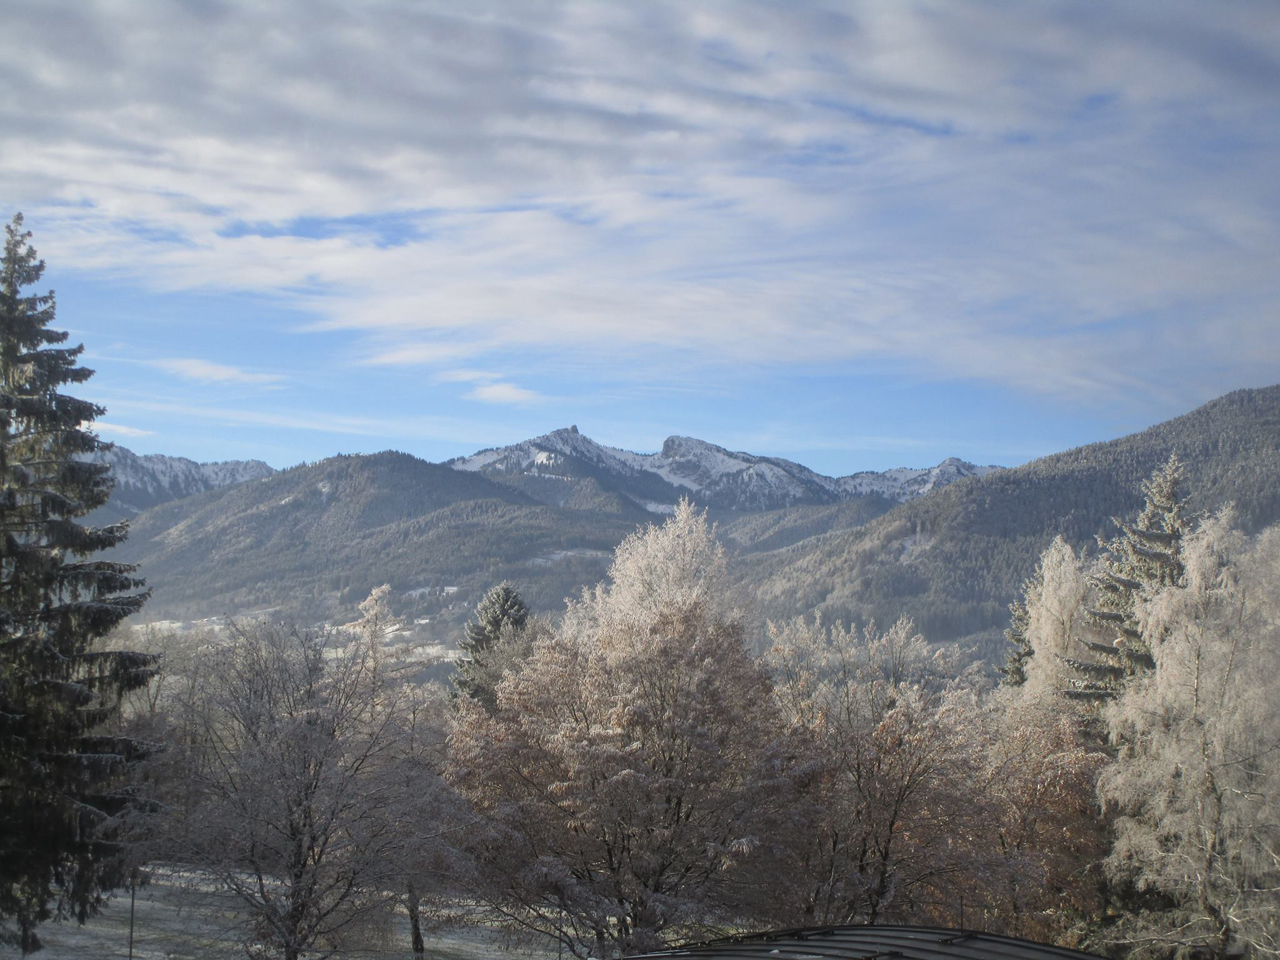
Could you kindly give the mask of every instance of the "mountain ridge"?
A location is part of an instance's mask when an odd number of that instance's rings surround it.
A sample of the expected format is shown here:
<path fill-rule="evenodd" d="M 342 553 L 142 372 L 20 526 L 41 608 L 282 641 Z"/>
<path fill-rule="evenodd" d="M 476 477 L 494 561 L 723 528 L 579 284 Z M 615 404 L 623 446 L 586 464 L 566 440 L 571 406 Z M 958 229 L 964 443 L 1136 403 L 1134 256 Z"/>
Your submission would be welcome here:
<path fill-rule="evenodd" d="M 139 455 L 117 443 L 105 449 L 96 451 L 84 456 L 87 461 L 108 464 L 115 484 L 108 504 L 90 516 L 90 522 L 100 524 L 138 515 L 145 510 L 164 503 L 220 488 L 270 476 L 277 471 L 261 460 L 238 460 L 214 462 L 197 462 L 187 458 L 158 454 Z"/>
<path fill-rule="evenodd" d="M 898 468 L 884 472 L 864 471 L 842 477 L 828 477 L 791 460 L 736 451 L 696 438 L 677 435 L 667 437 L 658 453 L 642 454 L 596 443 L 571 426 L 511 445 L 480 450 L 470 456 L 444 461 L 448 466 L 521 487 L 539 499 L 555 499 L 544 480 L 574 481 L 589 475 L 655 514 L 669 513 L 680 496 L 690 496 L 702 505 L 737 511 L 762 511 L 803 504 L 813 505 L 830 504 L 872 494 L 901 503 L 961 479 L 985 475 L 1003 467 L 974 465 L 953 457 L 932 468 Z"/>
<path fill-rule="evenodd" d="M 745 556 L 737 575 L 770 616 L 783 618 L 817 610 L 827 617 L 861 622 L 890 620 L 907 613 L 932 641 L 981 636 L 999 646 L 999 633 L 1007 623 L 1007 604 L 1018 597 L 1022 583 L 1054 536 L 1062 535 L 1075 549 L 1096 549 L 1095 537 L 1111 535 L 1113 517 L 1133 517 L 1142 505 L 1141 483 L 1174 452 L 1185 463 L 1184 487 L 1192 510 L 1203 513 L 1234 503 L 1239 526 L 1250 532 L 1280 521 L 1280 386 L 1230 393 L 1180 416 L 1127 436 L 1074 448 L 963 483 L 954 484 L 861 523 L 815 537 L 779 542 L 777 549 Z"/>

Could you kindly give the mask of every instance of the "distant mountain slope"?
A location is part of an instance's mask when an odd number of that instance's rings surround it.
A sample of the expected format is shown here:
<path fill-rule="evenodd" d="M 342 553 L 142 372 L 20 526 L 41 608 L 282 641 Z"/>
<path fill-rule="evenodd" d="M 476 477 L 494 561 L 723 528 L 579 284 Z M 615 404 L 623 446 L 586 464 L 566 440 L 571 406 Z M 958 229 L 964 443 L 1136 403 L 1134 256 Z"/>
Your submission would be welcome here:
<path fill-rule="evenodd" d="M 561 610 L 563 598 L 603 578 L 615 545 L 640 524 L 661 521 L 660 511 L 685 492 L 710 509 L 734 558 L 731 568 L 745 610 L 775 619 L 818 609 L 830 618 L 889 621 L 907 612 L 934 641 L 976 636 L 996 639 L 1007 620 L 1007 606 L 1046 545 L 1059 532 L 1080 548 L 1108 530 L 1111 515 L 1131 515 L 1142 503 L 1138 484 L 1175 449 L 1185 463 L 1194 506 L 1209 509 L 1236 500 L 1242 523 L 1251 530 L 1280 520 L 1280 387 L 1235 393 L 1139 434 L 1058 454 L 1014 469 L 962 476 L 962 469 L 886 475 L 884 494 L 865 483 L 852 495 L 837 488 L 850 478 L 828 479 L 787 461 L 733 453 L 700 441 L 672 438 L 658 454 L 632 454 L 599 446 L 571 429 L 441 466 L 398 453 L 334 458 L 160 504 L 134 517 L 131 537 L 112 558 L 138 562 L 155 594 L 144 615 L 152 618 L 217 616 L 269 609 L 308 621 L 350 617 L 372 587 L 389 581 L 396 610 L 454 631 L 487 586 L 510 578 L 537 609 Z M 789 504 L 769 511 L 732 508 L 779 501 Z"/>
<path fill-rule="evenodd" d="M 612 548 L 647 515 L 635 506 L 629 511 L 599 509 L 587 499 L 586 509 L 548 507 L 507 486 L 404 454 L 391 452 L 365 456 L 341 456 L 275 473 L 258 481 L 215 490 L 155 507 L 134 519 L 129 540 L 113 552 L 113 558 L 137 563 L 155 593 L 145 612 L 150 618 L 219 616 L 267 609 L 310 620 L 350 613 L 375 585 L 390 581 L 405 613 L 431 615 L 449 604 L 472 604 L 486 587 L 506 577 L 520 582 L 530 601 L 542 607 L 558 607 L 565 596 L 602 577 Z"/>
<path fill-rule="evenodd" d="M 934 641 L 979 634 L 994 638 L 1007 622 L 1007 606 L 1051 539 L 1060 533 L 1077 547 L 1090 546 L 1096 533 L 1110 533 L 1110 517 L 1133 515 L 1142 503 L 1139 484 L 1174 451 L 1186 463 L 1186 487 L 1194 507 L 1205 511 L 1235 501 L 1241 524 L 1252 531 L 1280 520 L 1280 387 L 1234 392 L 1181 417 L 1118 440 L 1094 444 L 951 485 L 928 496 L 902 504 L 864 526 L 781 546 L 772 552 L 745 557 L 738 576 L 767 614 L 780 618 L 819 609 L 831 617 L 887 621 L 907 612 Z"/>
<path fill-rule="evenodd" d="M 983 475 L 1000 468 L 977 466 L 952 458 L 933 468 L 864 472 L 841 478 L 826 477 L 790 460 L 736 452 L 691 437 L 669 436 L 658 453 L 639 454 L 598 444 L 571 427 L 506 447 L 489 449 L 447 462 L 455 469 L 478 473 L 522 490 L 540 501 L 563 505 L 583 480 L 593 480 L 599 489 L 630 500 L 657 514 L 669 512 L 681 496 L 688 496 L 699 504 L 719 511 L 752 512 L 774 510 L 791 506 L 833 504 L 866 495 L 902 502 L 969 476 Z"/>
<path fill-rule="evenodd" d="M 275 472 L 272 467 L 259 460 L 200 463 L 184 458 L 156 454 L 138 455 L 118 444 L 109 449 L 91 454 L 88 459 L 109 464 L 115 483 L 110 502 L 90 516 L 89 523 L 102 524 L 130 517 L 157 505 L 211 490 L 269 476 Z"/>

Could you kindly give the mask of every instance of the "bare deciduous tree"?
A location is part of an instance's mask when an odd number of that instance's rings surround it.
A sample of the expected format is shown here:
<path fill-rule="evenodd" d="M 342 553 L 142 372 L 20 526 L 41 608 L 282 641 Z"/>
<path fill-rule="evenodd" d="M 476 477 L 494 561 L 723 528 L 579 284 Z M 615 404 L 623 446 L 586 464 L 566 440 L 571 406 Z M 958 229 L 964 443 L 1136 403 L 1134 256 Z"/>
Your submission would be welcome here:
<path fill-rule="evenodd" d="M 317 945 L 330 943 L 364 911 L 385 901 L 397 875 L 404 839 L 398 824 L 413 804 L 404 776 L 393 776 L 401 741 L 402 689 L 388 683 L 369 642 L 334 647 L 329 636 L 266 622 L 233 623 L 226 641 L 201 651 L 200 684 L 181 691 L 175 719 L 180 732 L 169 765 L 182 778 L 157 822 L 165 856 L 196 869 L 239 899 L 253 918 L 253 936 L 288 960 Z"/>

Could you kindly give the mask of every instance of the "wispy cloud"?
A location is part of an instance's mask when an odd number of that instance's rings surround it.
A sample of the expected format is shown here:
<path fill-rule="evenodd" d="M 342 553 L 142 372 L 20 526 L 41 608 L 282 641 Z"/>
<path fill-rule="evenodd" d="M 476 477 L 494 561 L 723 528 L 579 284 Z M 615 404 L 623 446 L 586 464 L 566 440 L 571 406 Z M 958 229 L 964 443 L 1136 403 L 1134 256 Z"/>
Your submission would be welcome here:
<path fill-rule="evenodd" d="M 481 384 L 466 394 L 466 398 L 492 404 L 527 405 L 543 402 L 545 398 L 536 392 L 511 383 L 501 382 Z"/>
<path fill-rule="evenodd" d="M 177 376 L 200 383 L 217 384 L 271 385 L 280 383 L 284 379 L 281 375 L 250 371 L 228 365 L 192 358 L 169 358 L 154 361 L 155 366 Z"/>
<path fill-rule="evenodd" d="M 267 409 L 253 409 L 218 403 L 195 403 L 168 396 L 138 396 L 135 390 L 126 395 L 108 395 L 107 400 L 112 410 L 136 416 L 149 414 L 226 427 L 259 427 L 291 433 L 299 431 L 352 437 L 377 443 L 408 439 L 440 441 L 459 445 L 457 449 L 471 452 L 477 448 L 477 438 L 495 434 L 486 424 L 478 420 L 447 416 L 419 415 L 398 416 L 387 414 L 372 416 L 335 414 L 327 410 L 309 407 L 283 406 Z M 523 437 L 508 430 L 497 432 L 495 443 L 515 442 Z"/>
<path fill-rule="evenodd" d="M 102 421 L 96 421 L 88 426 L 96 432 L 114 436 L 119 436 L 132 438 L 154 435 L 155 431 L 119 424 Z"/>
<path fill-rule="evenodd" d="M 483 347 L 477 344 L 465 345 L 449 343 L 425 343 L 409 340 L 392 347 L 383 346 L 363 360 L 365 365 L 396 367 L 432 365 L 451 362 L 468 357 L 482 351 Z M 342 324 L 331 323 L 324 325 L 330 329 L 340 328 Z"/>
<path fill-rule="evenodd" d="M 752 366 L 801 371 L 862 360 L 894 362 L 922 377 L 966 378 L 1079 401 L 1165 393 L 1171 380 L 1195 382 L 1204 394 L 1275 376 L 1280 344 L 1270 333 L 1280 292 L 1280 217 L 1271 176 L 1277 157 L 1280 6 L 1251 2 L 1207 8 L 1190 0 L 1107 5 L 935 2 L 774 4 L 770 2 L 492 5 L 485 12 L 389 0 L 354 7 L 335 0 L 121 9 L 104 1 L 49 0 L 8 17 L 5 42 L 45 67 L 24 77 L 1 137 L 0 193 L 27 206 L 47 256 L 90 275 L 124 276 L 162 290 L 249 291 L 282 298 L 315 316 L 308 330 L 348 332 L 364 366 L 398 368 L 469 363 L 495 372 L 465 396 L 491 403 L 532 403 L 501 358 L 531 351 L 577 354 L 648 372 Z M 272 375 L 197 361 L 172 361 L 170 372 L 204 383 L 271 384 Z M 312 26 L 286 54 L 272 43 L 303 19 Z"/>
<path fill-rule="evenodd" d="M 490 371 L 467 369 L 454 369 L 436 372 L 434 379 L 438 382 L 447 383 L 488 382 L 502 379 L 502 374 Z"/>

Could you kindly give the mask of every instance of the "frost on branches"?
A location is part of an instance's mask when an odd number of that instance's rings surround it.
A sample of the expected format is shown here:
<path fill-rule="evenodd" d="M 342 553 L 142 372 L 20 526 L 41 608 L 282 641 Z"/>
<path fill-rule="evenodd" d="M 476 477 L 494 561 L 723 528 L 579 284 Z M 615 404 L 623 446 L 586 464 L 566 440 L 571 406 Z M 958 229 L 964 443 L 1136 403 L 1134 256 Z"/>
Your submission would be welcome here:
<path fill-rule="evenodd" d="M 800 620 L 772 629 L 774 645 L 768 657 L 777 675 L 777 700 L 785 720 L 806 733 L 809 779 L 793 811 L 793 828 L 779 862 L 784 878 L 776 895 L 775 921 L 783 925 L 895 922 L 966 926 L 1057 940 L 1091 904 L 1080 870 L 1101 850 L 1092 824 L 1094 780 L 1100 758 L 1086 749 L 1076 727 L 1058 711 L 1039 709 L 1027 688 L 1002 688 L 998 696 L 987 695 L 982 677 L 963 668 L 963 658 L 956 650 L 934 651 L 905 619 L 882 633 L 872 623 L 862 632 Z"/>
<path fill-rule="evenodd" d="M 248 946 L 290 960 L 359 942 L 372 918 L 388 914 L 394 901 L 407 896 L 412 918 L 432 862 L 442 855 L 442 825 L 451 803 L 437 772 L 442 711 L 426 692 L 398 682 L 380 648 L 388 620 L 376 590 L 362 620 L 346 634 L 309 632 L 265 621 L 231 622 L 228 636 L 198 651 L 184 669 L 199 682 L 179 685 L 169 711 L 171 751 L 164 758 L 169 789 L 147 824 L 154 856 L 191 867 L 197 883 L 211 883 L 234 896 L 248 916 Z"/>
<path fill-rule="evenodd" d="M 778 698 L 784 717 L 807 735 L 812 780 L 801 809 L 796 812 L 795 835 L 783 863 L 788 874 L 786 909 L 803 924 L 893 922 L 921 916 L 929 906 L 952 900 L 955 873 L 969 853 L 951 842 L 969 833 L 971 752 L 964 748 L 963 700 L 953 661 L 933 654 L 909 621 L 901 620 L 883 634 L 872 623 L 863 633 L 799 620 L 772 631 L 774 643 L 769 658 L 778 676 Z"/>
<path fill-rule="evenodd" d="M 710 591 L 724 560 L 705 518 L 685 503 L 665 525 L 641 532 L 620 546 L 609 582 L 570 606 L 559 630 L 539 641 L 524 669 L 501 680 L 495 714 L 462 697 L 452 744 L 453 776 L 491 827 L 478 841 L 490 900 L 509 920 L 558 940 L 575 957 L 621 955 L 660 946 L 672 934 L 688 936 L 710 922 L 740 919 L 752 860 L 791 787 L 768 675 L 746 651 L 740 626 L 716 614 Z"/>
<path fill-rule="evenodd" d="M 1163 896 L 1166 909 L 1153 908 L 1129 919 L 1116 934 L 1141 954 L 1155 956 L 1190 947 L 1220 958 L 1241 953 L 1252 956 L 1275 955 L 1280 948 L 1280 705 L 1275 686 L 1280 670 L 1280 529 L 1268 530 L 1252 544 L 1231 530 L 1229 514 L 1208 519 L 1183 545 L 1184 582 L 1155 591 L 1134 611 L 1145 636 L 1152 638 L 1155 671 L 1133 682 L 1106 712 L 1108 728 L 1121 751 L 1100 782 L 1100 794 L 1118 813 L 1116 843 L 1107 865 L 1114 877 Z"/>

